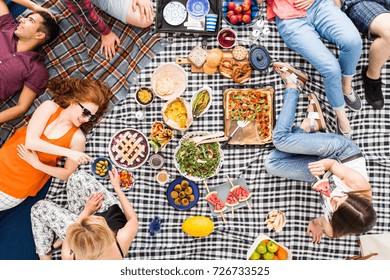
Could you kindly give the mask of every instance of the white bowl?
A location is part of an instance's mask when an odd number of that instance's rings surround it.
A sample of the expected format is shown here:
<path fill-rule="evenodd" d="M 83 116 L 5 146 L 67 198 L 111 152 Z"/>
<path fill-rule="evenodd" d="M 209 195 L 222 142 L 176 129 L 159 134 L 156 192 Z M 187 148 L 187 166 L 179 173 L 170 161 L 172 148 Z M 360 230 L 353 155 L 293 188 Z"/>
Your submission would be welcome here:
<path fill-rule="evenodd" d="M 170 100 L 174 99 L 178 97 L 185 92 L 187 87 L 188 81 L 187 75 L 184 69 L 179 65 L 175 63 L 164 63 L 157 67 L 153 73 L 151 79 L 151 86 L 155 94 L 159 97 L 164 100 Z M 161 95 L 157 90 L 157 81 L 164 78 L 168 78 L 173 81 L 174 92 L 168 95 Z"/>
<path fill-rule="evenodd" d="M 213 100 L 213 93 L 212 95 L 213 90 L 208 86 L 204 86 L 197 91 L 195 93 L 192 97 L 190 102 L 191 108 L 193 108 L 193 104 L 197 95 L 202 91 L 205 90 L 209 93 L 210 99 L 208 104 L 201 114 L 197 116 L 193 114 L 194 117 L 200 117 L 208 111 L 210 107 Z"/>
<path fill-rule="evenodd" d="M 246 259 L 249 260 L 250 258 L 250 257 L 255 250 L 256 248 L 262 240 L 270 240 L 274 242 L 279 246 L 288 252 L 287 260 L 292 260 L 292 254 L 290 250 L 284 246 L 274 240 L 268 236 L 264 234 L 260 234 L 255 240 L 252 244 L 250 248 L 247 252 Z"/>
<path fill-rule="evenodd" d="M 181 146 L 182 142 L 187 139 L 190 138 L 198 136 L 203 136 L 209 134 L 210 134 L 210 132 L 202 131 L 195 131 L 193 132 L 189 132 L 184 135 L 183 136 L 179 141 L 178 146 L 175 148 L 174 153 L 174 157 L 173 161 L 176 168 L 182 176 L 186 178 L 195 182 L 199 182 L 202 181 L 207 178 L 200 177 L 196 177 L 192 176 L 185 172 L 181 172 L 179 163 L 177 162 L 176 155 Z M 214 173 L 210 176 L 208 178 L 215 176 L 219 172 L 222 167 L 224 159 L 224 154 L 219 144 L 220 161 Z"/>

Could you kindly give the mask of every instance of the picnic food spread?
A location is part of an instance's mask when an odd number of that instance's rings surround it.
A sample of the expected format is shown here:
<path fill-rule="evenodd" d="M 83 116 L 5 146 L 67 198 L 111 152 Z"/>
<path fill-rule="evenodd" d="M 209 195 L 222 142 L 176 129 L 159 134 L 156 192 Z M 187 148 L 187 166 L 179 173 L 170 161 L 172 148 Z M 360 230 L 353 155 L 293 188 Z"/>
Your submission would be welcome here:
<path fill-rule="evenodd" d="M 231 88 L 224 91 L 225 129 L 226 135 L 229 135 L 232 130 L 232 122 L 240 120 L 253 121 L 256 125 L 256 130 L 258 137 L 253 137 L 249 140 L 249 134 L 240 135 L 237 132 L 229 143 L 240 144 L 264 144 L 272 141 L 273 121 L 273 89 L 269 88 L 261 89 L 235 89 Z M 247 126 L 243 132 L 248 132 L 248 128 L 252 131 L 252 126 Z"/>

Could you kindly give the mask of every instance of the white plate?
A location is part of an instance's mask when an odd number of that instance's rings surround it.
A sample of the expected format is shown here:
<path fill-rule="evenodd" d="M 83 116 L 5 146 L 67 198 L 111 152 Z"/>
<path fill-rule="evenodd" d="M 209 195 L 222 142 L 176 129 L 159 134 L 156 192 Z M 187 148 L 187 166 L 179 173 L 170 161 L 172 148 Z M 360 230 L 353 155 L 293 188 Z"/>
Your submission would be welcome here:
<path fill-rule="evenodd" d="M 187 139 L 190 138 L 198 136 L 203 136 L 211 133 L 204 131 L 196 131 L 194 132 L 189 132 L 184 135 L 183 136 L 179 141 L 178 146 L 175 148 L 174 153 L 174 164 L 177 169 L 181 175 L 193 181 L 198 182 L 199 182 L 207 178 L 196 177 L 189 175 L 185 172 L 181 172 L 179 164 L 176 159 L 176 155 L 180 147 L 182 142 Z M 209 178 L 216 175 L 222 167 L 224 159 L 223 149 L 219 148 L 220 156 L 220 161 L 215 171 L 212 175 L 208 177 Z"/>
<path fill-rule="evenodd" d="M 187 87 L 188 81 L 187 75 L 185 71 L 182 67 L 175 63 L 165 63 L 157 67 L 153 73 L 151 79 L 152 88 L 155 94 L 159 97 L 164 100 L 171 100 L 180 96 L 185 91 Z M 172 79 L 174 90 L 173 94 L 167 95 L 160 95 L 156 88 L 157 86 L 157 81 L 166 77 Z"/>
<path fill-rule="evenodd" d="M 187 7 L 188 13 L 192 16 L 196 18 L 201 18 L 206 16 L 209 12 L 210 8 L 210 4 L 208 0 L 189 0 L 187 3 Z"/>
<path fill-rule="evenodd" d="M 181 24 L 185 21 L 187 16 L 187 12 L 185 6 L 181 3 L 176 1 L 172 1 L 167 4 L 164 8 L 163 13 L 163 17 L 165 21 L 169 24 L 173 26 L 177 26 Z"/>
<path fill-rule="evenodd" d="M 111 139 L 109 145 L 109 155 L 112 162 L 113 163 L 121 169 L 132 170 L 136 169 L 142 166 L 148 159 L 150 151 L 150 148 L 149 143 L 145 135 L 141 132 L 135 129 L 129 128 L 118 131 L 114 134 Z M 137 133 L 136 139 L 143 138 L 140 140 L 140 144 L 144 146 L 144 151 L 143 151 L 138 155 L 133 164 L 129 165 L 123 162 L 117 157 L 118 153 L 113 148 L 113 147 L 124 133 L 125 133 L 129 131 L 132 136 L 135 133 Z"/>
<path fill-rule="evenodd" d="M 202 113 L 198 116 L 192 115 L 195 117 L 200 117 L 208 111 L 211 105 L 213 98 L 213 93 L 212 95 L 213 90 L 209 87 L 207 86 L 203 86 L 205 87 L 200 88 L 192 97 L 190 104 L 192 109 L 195 99 L 198 94 L 199 93 L 204 90 L 207 90 L 209 94 L 210 98 L 208 105 L 206 107 Z"/>
<path fill-rule="evenodd" d="M 268 239 L 274 242 L 279 246 L 280 246 L 288 252 L 287 260 L 292 260 L 292 254 L 290 250 L 284 246 L 274 240 L 268 236 L 264 234 L 260 234 L 255 240 L 247 252 L 246 258 L 248 261 L 250 257 L 255 250 L 256 248 L 262 240 L 264 240 Z"/>

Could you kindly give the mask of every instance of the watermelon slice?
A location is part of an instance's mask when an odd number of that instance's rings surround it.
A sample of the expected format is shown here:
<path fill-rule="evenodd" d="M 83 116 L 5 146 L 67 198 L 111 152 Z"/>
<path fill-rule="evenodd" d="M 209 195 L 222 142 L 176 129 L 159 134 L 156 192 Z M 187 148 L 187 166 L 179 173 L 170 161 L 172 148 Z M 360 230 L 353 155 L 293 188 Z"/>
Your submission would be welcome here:
<path fill-rule="evenodd" d="M 206 195 L 205 199 L 211 204 L 213 205 L 214 209 L 214 211 L 218 213 L 221 212 L 225 211 L 227 208 L 225 204 L 218 196 L 216 191 L 213 191 Z"/>
<path fill-rule="evenodd" d="M 225 205 L 228 206 L 233 207 L 239 204 L 239 201 L 238 200 L 231 191 L 230 191 L 227 198 L 225 202 Z"/>
<path fill-rule="evenodd" d="M 328 197 L 330 197 L 330 187 L 329 180 L 327 179 L 320 179 L 322 180 L 318 180 L 314 185 L 313 183 L 312 189 L 321 193 Z"/>
<path fill-rule="evenodd" d="M 241 202 L 243 201 L 247 201 L 250 198 L 252 194 L 246 189 L 242 186 L 240 185 L 238 185 L 234 187 L 229 191 Z"/>

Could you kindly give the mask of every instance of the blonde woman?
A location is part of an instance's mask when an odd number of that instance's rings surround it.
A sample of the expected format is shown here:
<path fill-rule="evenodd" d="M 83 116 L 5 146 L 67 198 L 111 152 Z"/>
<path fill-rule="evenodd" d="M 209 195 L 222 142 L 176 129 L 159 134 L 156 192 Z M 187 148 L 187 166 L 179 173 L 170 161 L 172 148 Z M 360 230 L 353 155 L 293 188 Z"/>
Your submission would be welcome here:
<path fill-rule="evenodd" d="M 120 177 L 115 168 L 110 173 L 110 179 L 116 194 L 117 198 L 102 185 L 91 175 L 82 171 L 76 172 L 70 176 L 67 186 L 67 209 L 48 200 L 40 200 L 32 207 L 31 214 L 32 228 L 37 254 L 41 260 L 52 258 L 52 253 L 62 245 L 61 257 L 65 260 L 79 259 L 102 259 L 106 260 L 123 259 L 126 255 L 138 230 L 138 220 L 135 211 L 120 187 Z M 60 239 L 55 242 L 56 236 Z"/>

